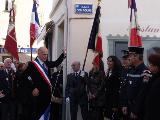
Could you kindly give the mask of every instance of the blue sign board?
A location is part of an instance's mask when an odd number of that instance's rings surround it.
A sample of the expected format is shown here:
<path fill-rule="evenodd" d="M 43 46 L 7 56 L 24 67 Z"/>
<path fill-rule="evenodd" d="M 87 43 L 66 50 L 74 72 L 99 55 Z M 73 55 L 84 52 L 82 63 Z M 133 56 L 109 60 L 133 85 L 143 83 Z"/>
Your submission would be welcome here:
<path fill-rule="evenodd" d="M 18 48 L 18 52 L 23 53 L 31 53 L 31 49 L 29 48 Z M 36 53 L 37 48 L 36 50 L 36 48 L 32 48 L 32 53 Z"/>
<path fill-rule="evenodd" d="M 93 10 L 93 5 L 91 4 L 75 4 L 75 13 L 78 14 L 92 14 Z"/>
<path fill-rule="evenodd" d="M 19 53 L 25 53 L 30 54 L 31 53 L 31 49 L 29 48 L 17 48 Z M 7 52 L 3 49 L 5 48 L 0 48 L 0 53 L 4 53 Z M 32 53 L 36 53 L 37 49 L 38 48 L 32 48 Z"/>

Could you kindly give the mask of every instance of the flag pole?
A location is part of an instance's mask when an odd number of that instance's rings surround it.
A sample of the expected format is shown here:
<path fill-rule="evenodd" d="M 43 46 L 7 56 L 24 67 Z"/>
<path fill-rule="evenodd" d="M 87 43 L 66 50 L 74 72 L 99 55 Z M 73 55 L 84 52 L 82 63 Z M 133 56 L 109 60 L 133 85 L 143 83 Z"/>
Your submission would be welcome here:
<path fill-rule="evenodd" d="M 84 71 L 85 63 L 86 65 L 86 60 L 88 52 L 88 46 L 86 52 L 86 53 L 84 61 L 82 70 Z"/>
<path fill-rule="evenodd" d="M 32 46 L 30 47 L 31 51 L 31 62 L 32 60 Z"/>

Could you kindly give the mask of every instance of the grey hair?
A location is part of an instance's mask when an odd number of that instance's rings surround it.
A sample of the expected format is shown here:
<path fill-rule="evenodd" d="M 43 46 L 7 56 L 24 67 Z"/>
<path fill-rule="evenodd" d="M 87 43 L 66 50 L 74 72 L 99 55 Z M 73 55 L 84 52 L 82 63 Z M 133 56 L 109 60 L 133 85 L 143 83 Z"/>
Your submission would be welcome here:
<path fill-rule="evenodd" d="M 4 63 L 8 61 L 8 60 L 12 61 L 11 58 L 6 58 L 5 60 L 4 58 Z"/>

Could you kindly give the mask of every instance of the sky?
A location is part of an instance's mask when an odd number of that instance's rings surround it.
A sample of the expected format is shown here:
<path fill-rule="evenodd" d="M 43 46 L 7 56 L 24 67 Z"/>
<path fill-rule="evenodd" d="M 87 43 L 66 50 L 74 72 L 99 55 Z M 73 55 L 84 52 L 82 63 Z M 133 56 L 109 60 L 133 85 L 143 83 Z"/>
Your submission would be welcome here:
<path fill-rule="evenodd" d="M 31 13 L 33 4 L 33 0 L 15 0 L 16 8 L 16 19 L 15 23 L 16 29 L 16 35 L 18 46 L 22 47 L 26 47 L 28 46 L 30 41 L 29 34 L 30 25 L 31 17 Z M 50 21 L 49 20 L 49 15 L 51 11 L 52 7 L 52 1 L 54 0 L 38 0 L 39 2 L 38 13 L 40 13 L 39 15 L 39 19 L 42 27 L 46 22 Z M 3 12 L 5 4 L 5 0 L 0 0 L 0 41 L 1 39 L 1 38 L 5 38 L 7 31 L 8 28 L 9 14 Z"/>

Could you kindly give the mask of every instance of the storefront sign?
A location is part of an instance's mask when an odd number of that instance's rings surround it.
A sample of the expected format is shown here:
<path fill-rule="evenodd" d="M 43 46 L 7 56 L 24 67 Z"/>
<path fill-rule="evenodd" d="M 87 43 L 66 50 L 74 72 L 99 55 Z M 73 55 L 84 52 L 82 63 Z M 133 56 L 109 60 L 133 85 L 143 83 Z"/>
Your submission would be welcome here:
<path fill-rule="evenodd" d="M 25 48 L 21 47 L 23 48 L 17 48 L 19 53 L 28 53 L 26 54 L 31 53 L 31 49 L 29 48 Z M 0 48 L 0 53 L 5 53 L 6 52 L 4 48 Z M 36 53 L 37 49 L 38 48 L 32 48 L 32 53 Z"/>
<path fill-rule="evenodd" d="M 31 48 L 18 48 L 18 52 L 23 53 L 31 53 Z M 36 48 L 32 48 L 32 53 L 36 53 L 37 48 L 36 50 Z"/>
<path fill-rule="evenodd" d="M 93 6 L 92 4 L 75 4 L 75 13 L 78 14 L 92 14 Z"/>

